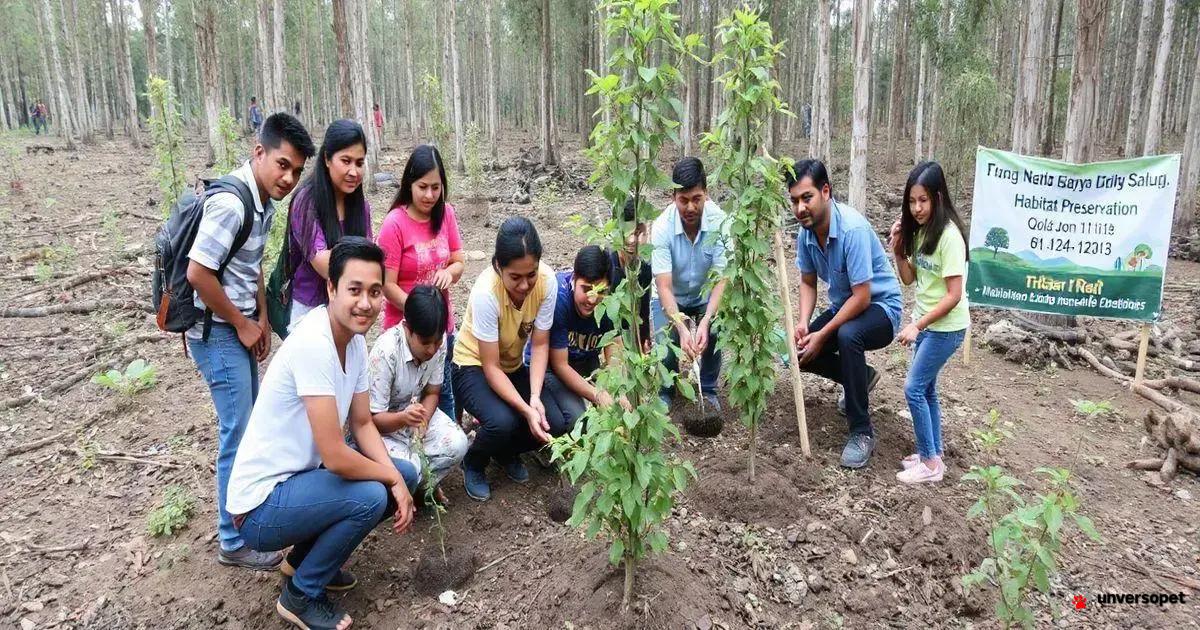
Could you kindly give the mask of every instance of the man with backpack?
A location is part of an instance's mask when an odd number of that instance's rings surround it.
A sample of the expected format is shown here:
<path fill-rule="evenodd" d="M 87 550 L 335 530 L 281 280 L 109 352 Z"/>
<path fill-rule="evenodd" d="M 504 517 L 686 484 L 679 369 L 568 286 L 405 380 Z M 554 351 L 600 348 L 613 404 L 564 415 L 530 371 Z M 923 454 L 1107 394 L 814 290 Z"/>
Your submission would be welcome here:
<path fill-rule="evenodd" d="M 257 101 L 257 97 L 251 96 L 248 114 L 249 121 L 254 135 L 258 135 L 263 124 L 263 118 L 261 108 Z"/>
<path fill-rule="evenodd" d="M 263 255 L 274 212 L 272 201 L 280 201 L 292 191 L 299 179 L 307 159 L 315 153 L 313 142 L 302 124 L 293 116 L 280 112 L 265 119 L 250 160 L 221 181 L 238 180 L 247 188 L 254 207 L 246 209 L 244 189 L 230 182 L 241 193 L 233 195 L 226 186 L 207 194 L 196 234 L 188 252 L 186 280 L 194 292 L 194 306 L 205 316 L 185 333 L 191 355 L 210 389 L 220 425 L 216 467 L 218 515 L 219 564 L 271 571 L 281 563 L 282 554 L 255 552 L 245 545 L 225 507 L 226 489 L 237 450 L 259 388 L 258 363 L 266 359 L 270 351 L 271 329 L 267 317 L 262 268 Z M 242 229 L 249 217 L 252 223 L 248 232 Z"/>

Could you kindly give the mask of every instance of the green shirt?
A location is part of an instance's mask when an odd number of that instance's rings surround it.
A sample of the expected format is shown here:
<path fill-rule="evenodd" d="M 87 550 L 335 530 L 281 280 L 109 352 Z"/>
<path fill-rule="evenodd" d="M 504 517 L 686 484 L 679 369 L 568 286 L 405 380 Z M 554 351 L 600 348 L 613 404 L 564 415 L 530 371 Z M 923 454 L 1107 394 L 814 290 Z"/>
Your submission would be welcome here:
<path fill-rule="evenodd" d="M 965 293 L 966 275 L 966 248 L 964 239 L 954 223 L 947 222 L 933 255 L 926 255 L 920 252 L 925 230 L 919 232 L 916 241 L 916 253 L 910 260 L 916 271 L 916 302 L 913 315 L 914 322 L 933 310 L 947 293 L 946 277 L 963 276 L 963 294 L 957 305 L 946 315 L 928 326 L 929 330 L 940 332 L 960 331 L 968 327 L 970 323 L 967 298 Z"/>

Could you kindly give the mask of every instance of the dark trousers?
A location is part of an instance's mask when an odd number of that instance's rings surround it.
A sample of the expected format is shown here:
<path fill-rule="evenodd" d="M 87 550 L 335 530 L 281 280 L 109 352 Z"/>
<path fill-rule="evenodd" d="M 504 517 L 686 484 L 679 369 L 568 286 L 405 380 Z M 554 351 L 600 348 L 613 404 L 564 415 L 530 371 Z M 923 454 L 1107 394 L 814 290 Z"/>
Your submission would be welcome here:
<path fill-rule="evenodd" d="M 841 384 L 845 391 L 846 411 L 850 434 L 860 434 L 873 435 L 868 403 L 868 374 L 864 351 L 880 349 L 887 346 L 893 340 L 895 333 L 893 325 L 882 306 L 872 303 L 863 313 L 839 327 L 832 339 L 827 340 L 817 357 L 802 367 L 804 371 L 812 372 Z M 812 321 L 809 326 L 810 333 L 820 330 L 835 316 L 833 312 L 827 310 Z"/>
<path fill-rule="evenodd" d="M 451 368 L 457 406 L 475 417 L 479 423 L 474 440 L 464 459 L 464 465 L 476 470 L 483 470 L 492 458 L 503 463 L 522 453 L 536 449 L 541 445 L 530 432 L 525 416 L 506 402 L 491 388 L 481 366 L 462 366 L 455 364 Z M 507 376 L 523 400 L 528 401 L 530 397 L 529 371 L 524 365 Z"/>

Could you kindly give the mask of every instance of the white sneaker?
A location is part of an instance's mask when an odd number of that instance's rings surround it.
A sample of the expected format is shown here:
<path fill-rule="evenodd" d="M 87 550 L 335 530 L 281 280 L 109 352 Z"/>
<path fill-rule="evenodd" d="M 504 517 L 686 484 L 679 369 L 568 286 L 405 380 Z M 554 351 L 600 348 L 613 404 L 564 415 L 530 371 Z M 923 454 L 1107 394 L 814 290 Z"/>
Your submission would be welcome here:
<path fill-rule="evenodd" d="M 903 470 L 908 470 L 913 467 L 920 462 L 920 456 L 914 453 L 908 456 L 901 460 L 901 465 Z"/>
<path fill-rule="evenodd" d="M 941 481 L 943 477 L 944 466 L 938 466 L 936 470 L 930 470 L 923 462 L 919 461 L 912 467 L 900 472 L 896 476 L 898 481 L 907 484 L 932 483 Z"/>

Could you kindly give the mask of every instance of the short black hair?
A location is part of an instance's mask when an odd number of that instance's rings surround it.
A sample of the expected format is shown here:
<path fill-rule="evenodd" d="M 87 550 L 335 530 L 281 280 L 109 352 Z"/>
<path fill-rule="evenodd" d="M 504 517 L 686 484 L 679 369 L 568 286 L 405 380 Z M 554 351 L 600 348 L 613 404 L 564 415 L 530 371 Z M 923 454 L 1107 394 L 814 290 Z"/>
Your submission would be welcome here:
<path fill-rule="evenodd" d="M 360 260 L 379 264 L 382 279 L 385 273 L 384 266 L 384 252 L 379 246 L 368 239 L 360 236 L 343 236 L 331 250 L 329 261 L 329 279 L 332 284 L 336 288 L 347 263 L 351 260 Z"/>
<path fill-rule="evenodd" d="M 634 197 L 629 197 L 624 205 L 623 212 L 623 221 L 628 222 L 636 221 L 636 205 Z"/>
<path fill-rule="evenodd" d="M 414 287 L 409 293 L 405 303 L 404 318 L 410 331 L 423 339 L 428 339 L 443 334 L 446 330 L 448 311 L 445 300 L 441 292 L 431 285 L 423 284 Z"/>
<path fill-rule="evenodd" d="M 251 96 L 250 99 L 251 102 L 257 102 L 257 97 L 253 96 Z"/>
<path fill-rule="evenodd" d="M 784 175 L 787 189 L 791 189 L 794 185 L 806 177 L 810 178 L 815 188 L 820 189 L 829 184 L 832 195 L 832 187 L 825 164 L 820 159 L 810 158 L 795 163 L 791 170 L 785 168 Z"/>
<path fill-rule="evenodd" d="M 285 112 L 277 112 L 267 117 L 259 132 L 259 142 L 267 149 L 277 149 L 284 140 L 298 150 L 306 159 L 312 157 L 316 151 L 313 141 L 302 123 L 292 115 Z"/>
<path fill-rule="evenodd" d="M 707 182 L 704 167 L 700 159 L 696 157 L 688 156 L 677 161 L 673 168 L 672 177 L 676 191 L 687 190 L 697 187 L 707 190 Z"/>
<path fill-rule="evenodd" d="M 498 268 L 504 268 L 516 260 L 527 256 L 532 256 L 540 261 L 543 253 L 542 243 L 534 225 L 529 219 L 520 216 L 507 218 L 501 225 L 497 235 L 492 263 Z"/>
<path fill-rule="evenodd" d="M 608 254 L 603 249 L 596 245 L 588 245 L 579 250 L 574 260 L 573 273 L 575 279 L 583 279 L 589 281 L 597 281 L 608 278 L 611 267 L 611 260 Z"/>

